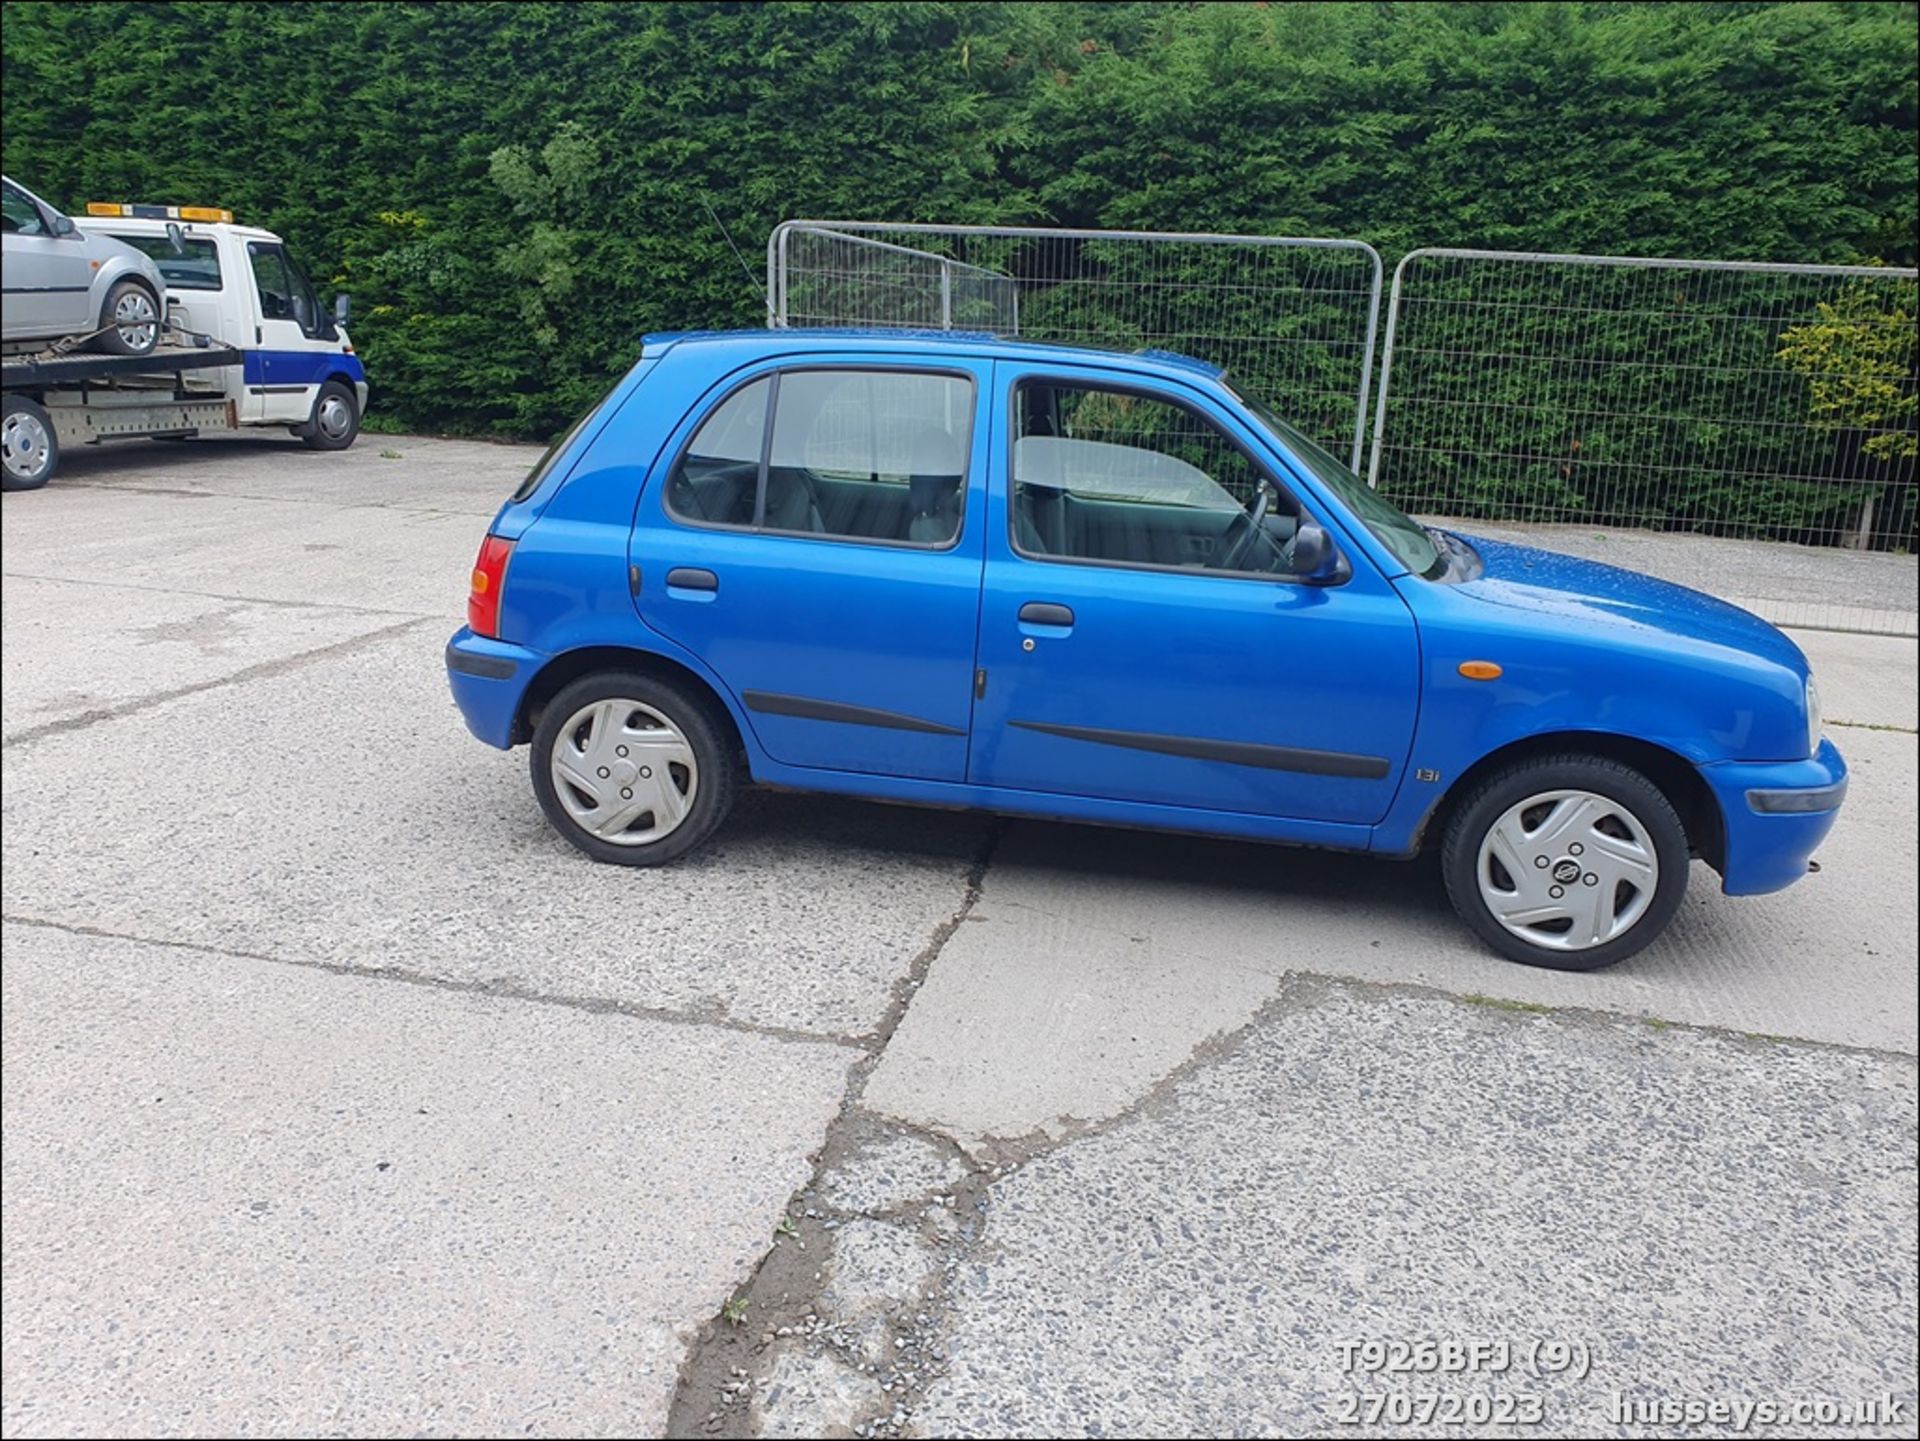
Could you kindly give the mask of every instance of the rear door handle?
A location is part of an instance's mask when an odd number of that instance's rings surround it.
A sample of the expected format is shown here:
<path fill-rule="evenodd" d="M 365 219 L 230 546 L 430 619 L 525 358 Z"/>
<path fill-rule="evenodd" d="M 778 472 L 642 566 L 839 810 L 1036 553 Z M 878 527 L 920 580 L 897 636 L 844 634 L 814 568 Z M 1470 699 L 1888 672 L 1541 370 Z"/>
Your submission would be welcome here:
<path fill-rule="evenodd" d="M 669 591 L 678 590 L 713 593 L 718 591 L 718 576 L 709 569 L 690 567 L 676 567 L 669 570 L 665 581 Z"/>
<path fill-rule="evenodd" d="M 1069 607 L 1056 603 L 1028 602 L 1022 605 L 1018 613 L 1018 618 L 1022 623 L 1070 628 L 1074 623 L 1074 613 Z"/>

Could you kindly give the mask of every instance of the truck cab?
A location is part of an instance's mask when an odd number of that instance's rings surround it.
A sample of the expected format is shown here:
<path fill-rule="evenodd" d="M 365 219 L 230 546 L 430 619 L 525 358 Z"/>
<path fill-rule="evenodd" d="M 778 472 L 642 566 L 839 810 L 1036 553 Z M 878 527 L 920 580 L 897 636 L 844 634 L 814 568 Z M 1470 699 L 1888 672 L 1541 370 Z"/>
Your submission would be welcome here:
<path fill-rule="evenodd" d="M 346 297 L 323 309 L 313 284 L 285 240 L 268 230 L 237 223 L 225 209 L 94 202 L 74 222 L 83 230 L 125 242 L 153 259 L 167 284 L 168 319 L 174 326 L 240 352 L 241 364 L 205 374 L 223 390 L 239 426 L 284 426 L 320 449 L 342 449 L 356 437 L 369 394 L 365 370 L 346 331 Z"/>

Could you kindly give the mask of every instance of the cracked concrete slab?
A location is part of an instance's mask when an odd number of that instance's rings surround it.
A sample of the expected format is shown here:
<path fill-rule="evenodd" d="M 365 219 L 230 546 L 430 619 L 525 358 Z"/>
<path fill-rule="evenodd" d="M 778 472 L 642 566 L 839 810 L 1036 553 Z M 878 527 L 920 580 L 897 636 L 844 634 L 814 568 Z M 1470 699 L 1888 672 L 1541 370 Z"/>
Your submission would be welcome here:
<path fill-rule="evenodd" d="M 394 615 L 316 606 L 288 606 L 7 575 L 0 584 L 0 603 L 7 615 L 7 642 L 0 654 L 0 684 L 5 694 L 3 729 L 7 741 L 136 707 L 144 702 L 245 678 L 261 668 L 294 660 L 407 623 Z"/>
<path fill-rule="evenodd" d="M 871 1215 L 894 1212 L 939 1192 L 948 1192 L 969 1174 L 959 1159 L 924 1137 L 891 1131 L 869 1137 L 846 1158 L 823 1175 L 818 1188 L 821 1199 L 836 1210 L 850 1214 Z"/>
<path fill-rule="evenodd" d="M 818 1297 L 819 1313 L 835 1325 L 850 1326 L 893 1307 L 909 1304 L 933 1275 L 935 1260 L 909 1227 L 894 1222 L 860 1219 L 847 1222 L 835 1229 L 825 1265 L 825 1280 Z"/>
<path fill-rule="evenodd" d="M 1115 1114 L 1176 1068 L 1209 1036 L 1245 1023 L 1273 993 L 1286 967 L 1246 933 L 1212 949 L 1189 943 L 1190 914 L 1206 905 L 1207 888 L 1165 882 L 1120 914 L 1089 893 L 1067 894 L 1049 875 L 1031 868 L 1056 840 L 1015 824 L 1003 839 L 975 910 L 950 939 L 864 1088 L 863 1102 L 875 1112 L 947 1134 L 976 1153 L 1036 1135 L 1055 1139 Z"/>
<path fill-rule="evenodd" d="M 1611 1398 L 1844 1399 L 1890 1395 L 1915 1412 L 1915 1067 L 1909 1058 L 1740 1039 L 1625 1021 L 1539 1016 L 1344 983 L 1298 982 L 1242 1036 L 1102 1132 L 1066 1143 L 995 1184 L 983 1238 L 948 1283 L 950 1369 L 915 1408 L 911 1435 L 1329 1435 L 1345 1429 L 1343 1407 L 1368 1394 L 1539 1397 L 1552 1435 L 1630 1434 L 1609 1423 Z M 1343 1369 L 1342 1343 L 1419 1340 L 1571 1343 L 1589 1348 L 1591 1374 L 1388 1374 Z M 1799 1434 L 1913 1434 L 1907 1424 Z M 1460 1427 L 1412 1424 L 1394 1434 L 1463 1435 Z"/>
<path fill-rule="evenodd" d="M 76 485 L 8 497 L 5 570 L 16 576 L 86 585 L 106 581 L 124 588 L 449 618 L 449 633 L 465 601 L 466 577 L 487 525 L 485 516 L 472 513 L 300 502 L 271 495 L 229 497 L 210 490 L 181 493 Z M 30 525 L 14 518 L 19 500 L 35 506 Z"/>
<path fill-rule="evenodd" d="M 1914 643 L 1804 634 L 1836 719 L 1896 729 L 1839 731 L 1857 782 L 1822 875 L 1782 897 L 1728 903 L 1702 872 L 1668 949 L 1592 979 L 1523 971 L 1480 953 L 1447 912 L 1432 871 L 1229 843 L 1014 822 L 975 919 L 962 919 L 994 825 L 978 818 L 790 796 L 751 796 L 711 850 L 660 873 L 592 867 L 550 834 L 528 792 L 524 759 L 472 743 L 446 700 L 439 655 L 480 532 L 535 450 L 367 435 L 352 452 L 319 457 L 275 436 L 84 452 L 48 491 L 6 498 L 8 585 L 94 591 L 104 634 L 166 648 L 190 688 L 225 645 L 280 656 L 287 635 L 253 610 L 433 624 L 307 656 L 4 752 L 6 909 L 205 948 L 189 952 L 24 926 L 7 931 L 9 1028 L 19 932 L 58 1056 L 7 1044 L 7 1406 L 16 1356 L 54 1355 L 68 1430 L 99 1430 L 137 1405 L 224 1422 L 300 1358 L 288 1394 L 308 1409 L 283 1430 L 662 1430 L 666 1375 L 703 1319 L 707 1339 L 674 1400 L 679 1432 L 814 1434 L 838 1415 L 890 1435 L 945 1365 L 949 1289 L 966 1288 L 954 1334 L 977 1344 L 925 1413 L 977 1419 L 1000 1400 L 1114 1429 L 1190 1425 L 1247 1397 L 1242 1430 L 1278 1415 L 1262 1386 L 1300 1384 L 1300 1352 L 1358 1276 L 1368 1323 L 1425 1315 L 1457 1289 L 1482 1322 L 1591 1317 L 1618 1273 L 1636 1336 L 1661 1347 L 1683 1322 L 1703 1331 L 1687 1356 L 1765 1355 L 1762 1377 L 1859 1379 L 1879 1354 L 1912 1371 L 1911 1329 L 1885 1341 L 1885 1303 L 1856 1274 L 1887 1253 L 1861 1213 L 1908 1226 L 1872 1161 L 1839 1185 L 1813 1179 L 1887 1126 L 1879 1080 L 1783 1062 L 1751 1082 L 1721 1061 L 1744 1043 L 1561 1016 L 1551 1025 L 1657 1042 L 1656 1061 L 1545 1042 L 1516 1061 L 1502 1031 L 1423 1020 L 1281 1029 L 1273 1051 L 1239 1037 L 1293 1024 L 1271 998 L 1321 994 L 1310 970 L 1913 1049 Z M 75 1318 L 131 1275 L 198 1345 L 208 1298 L 266 1320 L 212 1334 L 215 1381 Z M 422 1195 L 354 1191 L 323 1163 L 365 1136 L 421 1148 L 456 1214 L 425 1213 Z M 340 1225 L 289 1253 L 278 1204 L 221 1230 L 205 1198 L 237 1176 L 313 1188 Z M 833 1100 L 852 1060 L 852 1097 L 1036 1164 L 1001 1172 Z M 326 1305 L 408 1329 L 395 1351 L 316 1340 L 287 1319 Z M 137 1110 L 134 1083 L 179 1060 L 207 1100 L 186 1122 Z M 1294 1276 L 1312 1310 L 1265 1355 L 1245 1354 L 1277 1295 L 1272 1276 Z M 459 1118 L 450 1137 L 387 1114 L 381 1088 L 428 1090 Z M 28 662 L 87 676 L 89 634 L 29 633 Z M 1104 1270 L 1099 1248 L 1143 1227 L 1158 1239 L 1134 1272 Z M 1614 1104 L 1587 1131 L 1601 1155 L 1574 1164 L 1580 1086 Z M 867 1309 L 846 1328 L 815 1314 L 830 1274 Z M 45 1200 L 64 1206 L 96 1254 L 61 1251 Z M 16 1142 L 16 1123 L 54 1087 L 73 1104 Z M 1847 559 L 1792 557 L 1818 597 Z M 554 1125 L 521 1131 L 523 1098 L 559 1095 Z M 864 1247 L 842 1224 L 884 1214 L 900 1235 Z M 1454 1116 L 1420 1109 L 1418 1046 Z M 1643 1206 L 1663 1250 L 1621 1258 Z M 1740 1129 L 1760 1158 L 1743 1181 L 1721 1145 Z M 518 1118 L 503 1133 L 461 1106 L 469 1092 Z M 190 1250 L 218 1249 L 226 1267 L 161 1270 Z M 1909 1247 L 1883 1269 L 1911 1311 Z M 1344 1110 L 1373 1100 L 1405 1124 L 1373 1127 Z M 1590 1192 L 1608 1235 L 1582 1236 L 1577 1203 Z M 1732 1225 L 1756 1227 L 1753 1258 L 1728 1260 Z M 1647 1395 L 1676 1383 L 1658 1367 L 1623 1373 Z M 955 1206 L 920 1185 L 960 1169 Z M 1197 1371 L 1238 1364 L 1202 1402 Z M 653 1189 L 620 1230 L 625 1186 Z M 1831 1292 L 1805 1279 L 1815 1261 L 1839 1267 Z M 1537 1249 L 1543 1300 L 1517 1279 Z M 540 1288 L 605 1304 L 583 1317 Z M 1024 1208 L 976 1244 L 1007 1196 Z M 769 1057 L 818 1053 L 786 1079 Z M 879 1390 L 835 1376 L 857 1359 Z M 1299 1164 L 1263 1190 L 1274 1154 Z M 792 1380 L 771 1407 L 768 1367 Z M 659 1316 L 632 1298 L 672 1291 Z M 16 1177 L 33 1227 L 15 1223 Z"/>
<path fill-rule="evenodd" d="M 844 1092 L 849 1049 L 516 1002 L 13 925 L 4 933 L 4 1398 L 6 1434 L 648 1434 L 662 1430 L 687 1339 L 755 1265 Z"/>
<path fill-rule="evenodd" d="M 840 1364 L 827 1353 L 790 1347 L 779 1352 L 753 1395 L 752 1419 L 755 1435 L 768 1438 L 852 1437 L 854 1419 L 878 1407 L 884 1398 L 880 1385 L 869 1376 Z"/>
<path fill-rule="evenodd" d="M 864 1035 L 879 1023 L 910 960 L 963 902 L 987 821 L 795 796 L 753 795 L 705 849 L 677 865 L 652 871 L 594 864 L 552 833 L 530 792 L 525 752 L 497 753 L 466 736 L 445 690 L 439 631 L 426 626 L 248 684 L 243 702 L 227 689 L 194 695 L 71 735 L 52 735 L 4 751 L 4 847 L 7 913 L 132 936 L 686 1014 L 698 1018 L 840 1036 Z M 101 796 L 113 796 L 111 825 L 98 824 Z"/>
<path fill-rule="evenodd" d="M 346 452 L 314 452 L 290 437 L 258 431 L 204 436 L 191 442 L 129 442 L 69 451 L 49 495 L 84 489 L 109 489 L 195 499 L 202 496 L 291 502 L 332 508 L 357 507 L 450 512 L 488 519 L 544 453 L 544 445 L 365 432 Z"/>
<path fill-rule="evenodd" d="M 865 1088 L 864 1101 L 878 1113 L 943 1131 L 973 1148 L 1038 1132 L 1055 1138 L 1120 1112 L 1211 1036 L 1245 1023 L 1290 972 L 1342 975 L 1556 1007 L 1582 1008 L 1910 1053 L 1916 1049 L 1916 834 L 1913 822 L 1920 765 L 1913 734 L 1851 729 L 1841 737 L 1855 776 L 1847 807 L 1821 855 L 1822 872 L 1773 897 L 1727 898 L 1702 863 L 1670 931 L 1646 953 L 1600 973 L 1562 973 L 1515 966 L 1484 950 L 1450 911 L 1433 862 L 1401 863 L 1227 842 L 1016 821 L 1007 825 L 977 907 L 950 940 Z"/>

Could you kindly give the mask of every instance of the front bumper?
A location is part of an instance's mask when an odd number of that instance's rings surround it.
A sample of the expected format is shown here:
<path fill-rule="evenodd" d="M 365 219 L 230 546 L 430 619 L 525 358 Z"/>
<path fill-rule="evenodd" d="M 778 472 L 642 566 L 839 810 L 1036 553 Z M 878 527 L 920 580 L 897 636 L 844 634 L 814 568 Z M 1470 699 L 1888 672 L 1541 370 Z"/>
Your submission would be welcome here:
<path fill-rule="evenodd" d="M 525 691 L 545 657 L 527 648 L 478 636 L 464 625 L 450 638 L 444 655 L 453 699 L 473 736 L 502 750 L 512 747 L 515 724 Z"/>
<path fill-rule="evenodd" d="M 1726 830 L 1722 889 L 1729 895 L 1764 894 L 1784 889 L 1805 874 L 1812 855 L 1831 829 L 1847 791 L 1847 766 L 1832 741 L 1823 737 L 1817 753 L 1807 761 L 1774 763 L 1727 762 L 1704 765 L 1699 770 L 1716 796 Z"/>

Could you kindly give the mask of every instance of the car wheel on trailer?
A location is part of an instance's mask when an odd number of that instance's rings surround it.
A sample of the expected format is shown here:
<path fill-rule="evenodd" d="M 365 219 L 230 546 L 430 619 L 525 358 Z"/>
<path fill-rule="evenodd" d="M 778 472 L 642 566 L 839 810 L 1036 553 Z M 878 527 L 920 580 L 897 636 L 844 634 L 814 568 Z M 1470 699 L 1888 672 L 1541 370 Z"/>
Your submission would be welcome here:
<path fill-rule="evenodd" d="M 587 676 L 566 686 L 546 705 L 530 746 L 533 788 L 549 821 L 567 840 L 596 860 L 635 866 L 664 864 L 695 848 L 721 824 L 732 804 L 737 784 L 733 749 L 710 707 L 679 684 L 638 674 L 613 672 Z"/>
<path fill-rule="evenodd" d="M 143 356 L 150 354 L 158 345 L 161 329 L 160 306 L 152 292 L 136 280 L 122 280 L 111 288 L 103 305 L 100 323 L 105 330 L 96 342 L 99 349 L 118 355 Z"/>
<path fill-rule="evenodd" d="M 4 416 L 0 420 L 0 488 L 9 491 L 33 490 L 44 486 L 56 471 L 59 458 L 58 438 L 47 411 L 29 397 L 9 394 L 4 397 Z"/>
<path fill-rule="evenodd" d="M 320 386 L 309 421 L 294 431 L 311 448 L 322 450 L 342 450 L 350 446 L 357 436 L 360 425 L 360 416 L 356 397 L 352 388 L 338 381 L 329 381 Z"/>
<path fill-rule="evenodd" d="M 1617 761 L 1571 753 L 1520 762 L 1490 777 L 1466 798 L 1448 826 L 1442 853 L 1442 871 L 1453 906 L 1470 927 L 1497 952 L 1525 964 L 1563 970 L 1598 970 L 1639 952 L 1660 934 L 1680 906 L 1689 877 L 1689 845 L 1683 824 L 1663 792 L 1648 777 Z"/>

